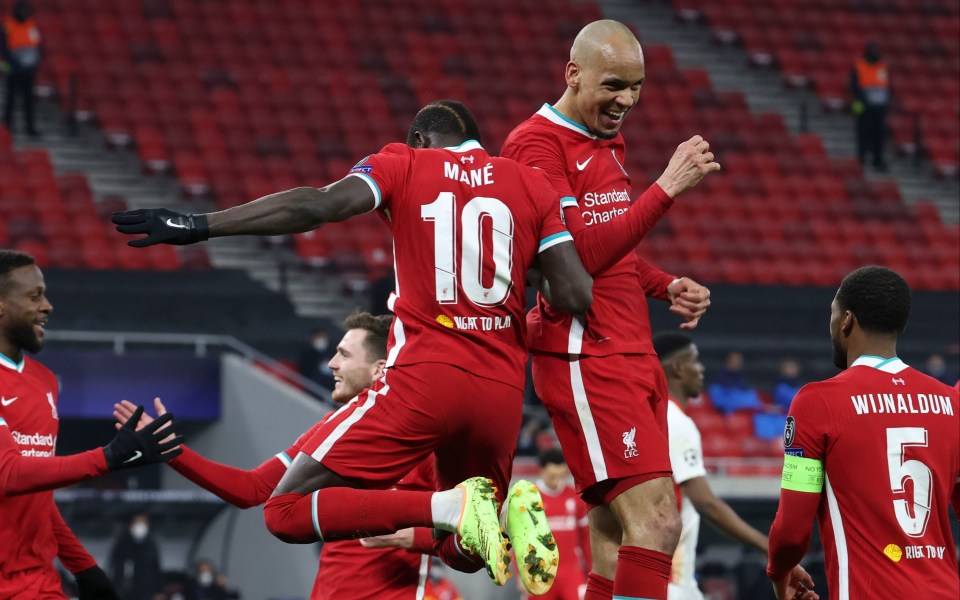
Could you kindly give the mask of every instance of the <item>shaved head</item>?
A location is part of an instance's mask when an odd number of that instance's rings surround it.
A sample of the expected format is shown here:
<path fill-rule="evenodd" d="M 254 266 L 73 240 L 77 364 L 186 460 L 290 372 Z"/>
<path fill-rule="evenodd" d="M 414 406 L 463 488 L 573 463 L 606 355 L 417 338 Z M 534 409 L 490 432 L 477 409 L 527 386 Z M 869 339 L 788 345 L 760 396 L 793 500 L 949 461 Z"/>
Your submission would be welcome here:
<path fill-rule="evenodd" d="M 602 68 L 607 62 L 638 62 L 642 64 L 644 59 L 639 42 L 629 28 L 622 23 L 614 20 L 599 20 L 586 25 L 577 35 L 571 48 L 570 61 L 578 63 L 582 69 L 595 68 Z"/>
<path fill-rule="evenodd" d="M 566 64 L 565 75 L 567 90 L 554 107 L 563 115 L 583 126 L 587 133 L 601 139 L 614 139 L 618 134 L 624 118 L 638 101 L 640 90 L 645 78 L 644 58 L 639 42 L 629 28 L 615 20 L 599 20 L 586 25 L 576 37 L 570 50 L 570 61 Z"/>

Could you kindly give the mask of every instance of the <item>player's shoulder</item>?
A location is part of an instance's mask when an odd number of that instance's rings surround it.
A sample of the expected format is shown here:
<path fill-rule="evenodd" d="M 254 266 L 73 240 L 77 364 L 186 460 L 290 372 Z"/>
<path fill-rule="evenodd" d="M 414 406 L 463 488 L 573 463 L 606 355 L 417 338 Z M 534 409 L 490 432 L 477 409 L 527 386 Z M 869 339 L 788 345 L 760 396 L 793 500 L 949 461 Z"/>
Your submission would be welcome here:
<path fill-rule="evenodd" d="M 527 145 L 538 142 L 562 143 L 561 138 L 563 130 L 547 119 L 537 113 L 517 125 L 509 134 L 503 146 L 501 154 L 507 156 Z"/>
<path fill-rule="evenodd" d="M 668 429 L 671 434 L 675 433 L 685 435 L 695 434 L 699 435 L 699 431 L 694 420 L 690 416 L 685 413 L 681 407 L 671 400 L 668 404 L 667 419 L 668 417 Z"/>
<path fill-rule="evenodd" d="M 957 398 L 960 391 L 956 386 L 948 385 L 937 379 L 912 367 L 908 367 L 905 371 L 906 376 L 909 377 L 911 383 L 922 383 L 927 389 L 931 389 L 936 393 Z"/>
<path fill-rule="evenodd" d="M 409 156 L 414 155 L 415 149 L 414 149 L 404 143 L 394 142 L 386 145 L 380 150 L 378 154 L 392 155 Z"/>
<path fill-rule="evenodd" d="M 28 356 L 25 356 L 23 372 L 35 377 L 42 379 L 56 381 L 57 379 L 55 374 L 47 367 L 38 361 Z"/>

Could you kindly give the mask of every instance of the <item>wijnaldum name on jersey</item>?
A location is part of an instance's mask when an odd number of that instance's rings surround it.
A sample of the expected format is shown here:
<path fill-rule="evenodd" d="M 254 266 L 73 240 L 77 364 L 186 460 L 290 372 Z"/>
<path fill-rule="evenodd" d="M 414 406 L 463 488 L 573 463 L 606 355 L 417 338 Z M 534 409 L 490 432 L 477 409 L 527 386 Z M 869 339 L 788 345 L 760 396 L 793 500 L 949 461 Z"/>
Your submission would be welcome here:
<path fill-rule="evenodd" d="M 954 412 L 950 397 L 946 396 L 930 394 L 899 394 L 881 393 L 877 394 L 867 394 L 851 396 L 851 400 L 858 415 L 869 414 L 940 414 L 946 416 L 953 416 Z"/>

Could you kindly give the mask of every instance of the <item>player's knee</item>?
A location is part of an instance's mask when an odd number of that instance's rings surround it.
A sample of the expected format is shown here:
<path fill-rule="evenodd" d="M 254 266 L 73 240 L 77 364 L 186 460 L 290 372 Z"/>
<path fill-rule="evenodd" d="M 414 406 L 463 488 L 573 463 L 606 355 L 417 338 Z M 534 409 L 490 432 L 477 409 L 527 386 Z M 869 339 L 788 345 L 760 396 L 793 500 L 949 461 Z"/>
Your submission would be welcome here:
<path fill-rule="evenodd" d="M 647 506 L 645 510 L 636 512 L 623 526 L 624 534 L 624 545 L 638 546 L 654 549 L 669 554 L 673 553 L 678 543 L 682 529 L 680 516 L 673 502 L 663 501 L 657 501 Z"/>

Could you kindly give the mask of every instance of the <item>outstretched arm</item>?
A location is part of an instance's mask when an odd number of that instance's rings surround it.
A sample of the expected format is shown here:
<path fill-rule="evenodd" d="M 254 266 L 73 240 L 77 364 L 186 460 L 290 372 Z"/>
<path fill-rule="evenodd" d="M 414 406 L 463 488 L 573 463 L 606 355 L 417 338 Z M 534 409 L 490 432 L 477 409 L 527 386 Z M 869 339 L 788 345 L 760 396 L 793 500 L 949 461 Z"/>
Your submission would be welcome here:
<path fill-rule="evenodd" d="M 290 461 L 290 451 L 280 453 L 251 470 L 244 470 L 210 460 L 187 447 L 182 445 L 183 453 L 168 463 L 179 473 L 200 487 L 209 491 L 229 503 L 242 509 L 264 504 L 282 477 Z M 114 406 L 114 415 L 120 427 L 130 419 L 136 408 L 131 402 L 124 400 Z M 166 409 L 160 399 L 156 398 L 154 402 L 158 417 L 166 414 Z M 151 416 L 144 412 L 138 426 L 143 427 L 154 420 Z"/>
<path fill-rule="evenodd" d="M 301 187 L 269 195 L 236 207 L 209 214 L 185 215 L 161 208 L 145 209 L 114 213 L 112 219 L 119 233 L 148 235 L 131 241 L 127 244 L 134 247 L 143 247 L 161 243 L 180 245 L 196 243 L 212 237 L 244 235 L 276 235 L 298 233 L 315 229 L 324 223 L 342 221 L 354 216 L 371 211 L 379 205 L 380 199 L 372 186 L 358 176 L 350 176 L 322 188 Z"/>
<path fill-rule="evenodd" d="M 4 419 L 0 418 L 0 496 L 16 495 L 60 488 L 101 475 L 111 470 L 145 465 L 172 459 L 180 453 L 179 446 L 183 438 L 175 435 L 169 425 L 172 415 L 168 418 L 158 419 L 149 427 L 135 432 L 132 426 L 121 428 L 112 441 L 103 447 L 68 456 L 29 457 L 23 456 Z"/>

